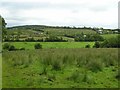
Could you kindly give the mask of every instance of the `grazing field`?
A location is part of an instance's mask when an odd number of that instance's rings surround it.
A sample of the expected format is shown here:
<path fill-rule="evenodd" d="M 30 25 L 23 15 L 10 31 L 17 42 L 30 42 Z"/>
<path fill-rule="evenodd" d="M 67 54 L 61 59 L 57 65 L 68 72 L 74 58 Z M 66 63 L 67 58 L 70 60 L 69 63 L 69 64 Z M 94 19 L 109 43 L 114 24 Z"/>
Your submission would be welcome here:
<path fill-rule="evenodd" d="M 57 28 L 59 27 L 55 27 L 49 28 L 51 27 L 36 26 L 23 26 L 19 27 L 19 26 L 15 28 L 14 27 L 9 29 L 7 29 L 7 36 L 6 34 L 7 39 L 6 40 L 10 39 L 11 40 L 16 40 L 14 39 L 21 40 L 25 40 L 32 37 L 35 39 L 33 40 L 44 39 L 50 36 L 52 36 L 61 37 L 66 40 L 67 39 L 68 41 L 72 41 L 70 40 L 74 41 L 74 37 L 77 35 L 84 34 L 93 34 L 91 35 L 97 34 L 97 32 L 91 29 L 79 28 L 65 28 L 61 27 Z"/>
<path fill-rule="evenodd" d="M 120 34 L 103 34 L 105 35 L 101 35 L 104 39 L 108 39 L 111 38 L 116 37 Z"/>
<path fill-rule="evenodd" d="M 3 81 L 3 88 L 11 88 L 9 87 L 16 88 L 118 88 L 118 49 L 111 48 L 107 49 L 106 48 L 102 49 L 89 49 L 84 48 L 80 49 L 47 49 L 33 50 L 17 51 L 13 51 L 9 52 L 7 51 L 3 52 L 3 77 L 2 75 Z"/>
<path fill-rule="evenodd" d="M 49 35 L 65 36 L 64 35 L 66 34 L 71 35 L 82 34 L 80 33 L 89 34 L 96 34 L 96 32 L 90 29 L 67 29 L 55 28 L 57 29 L 51 28 L 47 28 L 46 27 L 45 32 L 48 32 Z"/>
<path fill-rule="evenodd" d="M 14 29 L 8 30 L 8 34 L 13 35 L 13 34 L 16 35 L 20 34 L 23 35 L 30 35 L 34 37 L 39 35 L 35 34 L 37 33 L 41 33 L 42 31 L 43 35 L 43 36 L 47 34 L 49 35 L 64 36 L 65 34 L 72 35 L 84 33 L 85 34 L 96 34 L 96 32 L 90 29 L 70 29 L 56 28 L 46 28 L 40 29 L 40 27 L 37 31 L 35 30 L 33 29 L 35 28 L 28 29 L 22 28 L 18 29 L 20 28 L 18 28 Z"/>
<path fill-rule="evenodd" d="M 13 42 L 9 42 L 10 44 L 15 46 L 15 47 L 19 49 L 20 48 L 30 49 L 34 49 L 34 47 L 35 43 L 40 43 L 42 46 L 42 48 L 85 48 L 85 46 L 89 44 L 92 48 L 94 44 L 94 42 Z"/>

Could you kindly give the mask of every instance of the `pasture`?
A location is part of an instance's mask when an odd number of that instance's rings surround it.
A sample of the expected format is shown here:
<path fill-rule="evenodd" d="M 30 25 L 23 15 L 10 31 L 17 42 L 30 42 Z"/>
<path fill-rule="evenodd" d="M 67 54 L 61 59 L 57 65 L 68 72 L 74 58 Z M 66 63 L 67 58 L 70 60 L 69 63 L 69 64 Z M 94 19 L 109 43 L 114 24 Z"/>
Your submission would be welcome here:
<path fill-rule="evenodd" d="M 118 37 L 119 34 L 102 34 L 104 35 L 100 35 L 105 39 L 110 39 L 108 38 Z"/>
<path fill-rule="evenodd" d="M 63 27 L 57 28 L 58 27 L 54 28 L 56 27 L 52 28 L 46 27 L 41 27 L 37 28 L 36 26 L 32 27 L 28 26 L 24 27 L 24 26 L 20 28 L 19 27 L 8 29 L 7 30 L 7 37 L 10 39 L 14 39 L 19 38 L 19 40 L 24 40 L 30 37 L 33 37 L 35 40 L 42 39 L 46 38 L 50 36 L 54 36 L 61 37 L 66 40 L 70 41 L 74 41 L 74 38 L 67 37 L 69 36 L 73 36 L 78 35 L 82 33 L 83 34 L 96 34 L 96 31 L 95 31 L 91 29 L 81 29 L 67 28 L 69 29 L 65 28 L 61 28 Z"/>
<path fill-rule="evenodd" d="M 3 67 L 3 77 L 2 75 L 3 81 L 3 88 L 53 88 L 118 88 L 118 77 L 117 79 L 118 71 L 118 49 L 111 48 L 107 49 L 108 48 L 100 49 L 85 49 L 87 48 L 76 49 L 72 48 L 74 49 L 48 49 L 32 50 L 18 51 L 14 51 L 8 52 L 10 51 L 3 52 L 3 63 L 2 61 Z"/>
<path fill-rule="evenodd" d="M 34 49 L 34 47 L 35 43 L 40 43 L 42 46 L 42 48 L 85 48 L 85 46 L 89 44 L 91 47 L 92 48 L 94 44 L 94 42 L 9 42 L 12 46 L 13 45 L 18 49 L 22 48 L 29 49 Z M 3 45 L 5 43 L 4 41 Z"/>

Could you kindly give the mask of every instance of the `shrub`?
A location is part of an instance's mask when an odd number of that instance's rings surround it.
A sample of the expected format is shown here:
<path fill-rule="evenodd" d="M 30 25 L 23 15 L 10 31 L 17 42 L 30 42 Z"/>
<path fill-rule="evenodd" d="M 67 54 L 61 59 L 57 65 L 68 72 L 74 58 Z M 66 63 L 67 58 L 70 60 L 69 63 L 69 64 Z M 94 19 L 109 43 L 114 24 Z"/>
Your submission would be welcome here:
<path fill-rule="evenodd" d="M 9 47 L 9 51 L 13 51 L 17 49 L 14 48 L 16 47 L 12 45 Z"/>
<path fill-rule="evenodd" d="M 10 44 L 9 43 L 5 43 L 3 46 L 3 49 L 8 50 L 9 50 Z"/>
<path fill-rule="evenodd" d="M 10 51 L 16 50 L 15 46 L 8 44 L 10 43 L 6 43 L 3 45 L 3 49 Z"/>
<path fill-rule="evenodd" d="M 20 48 L 20 50 L 25 50 L 25 48 Z"/>
<path fill-rule="evenodd" d="M 93 47 L 95 48 L 99 48 L 100 47 L 100 43 L 97 41 L 96 41 Z"/>
<path fill-rule="evenodd" d="M 84 47 L 86 48 L 90 48 L 90 45 L 88 44 Z"/>
<path fill-rule="evenodd" d="M 43 46 L 38 43 L 37 42 L 34 46 L 35 49 L 41 49 L 42 47 Z"/>
<path fill-rule="evenodd" d="M 99 59 L 97 60 L 90 60 L 87 65 L 87 68 L 94 72 L 102 71 L 103 67 L 103 64 L 101 60 Z"/>
<path fill-rule="evenodd" d="M 61 70 L 62 66 L 61 61 L 56 59 L 57 60 L 53 60 L 52 65 L 52 69 L 55 70 Z"/>
<path fill-rule="evenodd" d="M 101 47 L 114 48 L 120 48 L 120 35 L 116 36 L 118 37 L 113 37 L 105 40 L 101 45 Z"/>

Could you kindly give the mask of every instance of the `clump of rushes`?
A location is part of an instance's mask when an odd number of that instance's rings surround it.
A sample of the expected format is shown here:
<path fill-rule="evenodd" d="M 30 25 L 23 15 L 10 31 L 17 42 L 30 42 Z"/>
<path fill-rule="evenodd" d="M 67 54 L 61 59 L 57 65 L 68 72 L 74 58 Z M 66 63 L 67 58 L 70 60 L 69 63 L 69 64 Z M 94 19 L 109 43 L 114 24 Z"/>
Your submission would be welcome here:
<path fill-rule="evenodd" d="M 61 62 L 62 61 L 55 59 L 57 60 L 53 60 L 52 63 L 52 69 L 55 70 L 61 70 L 62 67 Z"/>
<path fill-rule="evenodd" d="M 81 72 L 77 70 L 73 72 L 67 79 L 73 81 L 77 83 L 82 82 L 83 82 L 84 76 L 85 75 Z"/>
<path fill-rule="evenodd" d="M 94 72 L 102 71 L 104 65 L 101 60 L 102 59 L 92 59 L 94 60 L 90 60 L 87 65 L 87 68 Z"/>

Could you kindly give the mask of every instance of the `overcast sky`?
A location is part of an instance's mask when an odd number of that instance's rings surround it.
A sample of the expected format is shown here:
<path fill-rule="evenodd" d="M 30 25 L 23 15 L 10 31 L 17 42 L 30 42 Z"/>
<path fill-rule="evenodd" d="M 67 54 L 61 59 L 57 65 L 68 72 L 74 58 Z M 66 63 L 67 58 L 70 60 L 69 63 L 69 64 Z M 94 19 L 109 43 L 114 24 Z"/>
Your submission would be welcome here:
<path fill-rule="evenodd" d="M 5 19 L 7 23 L 7 26 L 11 26 L 26 25 L 46 25 L 63 26 L 83 26 L 94 27 L 113 28 L 118 28 L 118 1 L 120 0 L 0 0 L 0 13 Z"/>

